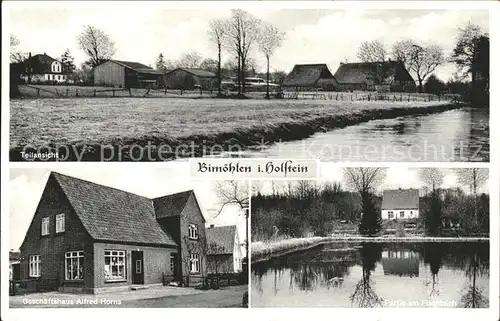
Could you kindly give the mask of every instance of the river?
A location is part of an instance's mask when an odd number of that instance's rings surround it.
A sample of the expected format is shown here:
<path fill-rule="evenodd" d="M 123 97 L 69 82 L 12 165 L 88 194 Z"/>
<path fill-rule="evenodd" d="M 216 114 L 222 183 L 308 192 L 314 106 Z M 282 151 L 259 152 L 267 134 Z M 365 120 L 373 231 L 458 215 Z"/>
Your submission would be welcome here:
<path fill-rule="evenodd" d="M 265 146 L 260 146 L 256 149 L 245 152 L 243 157 L 278 158 L 299 158 L 320 159 L 324 161 L 413 161 L 444 162 L 477 161 L 489 161 L 489 111 L 484 109 L 463 108 L 434 114 L 405 116 L 392 119 L 375 120 L 344 128 L 316 134 L 300 141 L 282 142 Z"/>
<path fill-rule="evenodd" d="M 368 243 L 348 244 L 332 243 L 262 262 L 252 264 L 251 307 L 416 307 L 420 308 L 433 307 L 445 307 L 450 308 L 461 307 L 476 308 L 489 307 L 489 242 L 467 243 Z"/>

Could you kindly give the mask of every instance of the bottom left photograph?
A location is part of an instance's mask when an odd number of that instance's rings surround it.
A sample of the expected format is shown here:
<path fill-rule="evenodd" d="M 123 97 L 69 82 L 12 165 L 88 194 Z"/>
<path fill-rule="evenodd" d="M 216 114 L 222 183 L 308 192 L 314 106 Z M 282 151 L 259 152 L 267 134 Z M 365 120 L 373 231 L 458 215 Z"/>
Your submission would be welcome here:
<path fill-rule="evenodd" d="M 245 181 L 202 181 L 190 180 L 187 165 L 175 164 L 160 169 L 151 168 L 131 171 L 128 167 L 64 169 L 11 169 L 9 187 L 10 228 L 9 275 L 10 308 L 71 307 L 159 307 L 248 308 L 248 224 L 249 184 Z"/>

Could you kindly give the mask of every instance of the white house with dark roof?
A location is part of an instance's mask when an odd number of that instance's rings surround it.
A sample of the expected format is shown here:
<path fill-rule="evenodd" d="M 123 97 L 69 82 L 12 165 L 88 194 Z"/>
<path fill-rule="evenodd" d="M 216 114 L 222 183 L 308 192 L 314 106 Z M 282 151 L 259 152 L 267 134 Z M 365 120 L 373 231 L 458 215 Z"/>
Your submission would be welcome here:
<path fill-rule="evenodd" d="M 58 60 L 53 58 L 45 53 L 31 56 L 31 52 L 30 55 L 24 64 L 26 69 L 24 73 L 23 77 L 26 82 L 33 82 L 37 83 L 52 82 L 66 82 L 67 78 L 62 63 Z"/>
<path fill-rule="evenodd" d="M 382 200 L 381 213 L 381 217 L 383 220 L 400 219 L 411 219 L 419 217 L 419 190 L 410 188 L 411 189 L 384 190 Z"/>

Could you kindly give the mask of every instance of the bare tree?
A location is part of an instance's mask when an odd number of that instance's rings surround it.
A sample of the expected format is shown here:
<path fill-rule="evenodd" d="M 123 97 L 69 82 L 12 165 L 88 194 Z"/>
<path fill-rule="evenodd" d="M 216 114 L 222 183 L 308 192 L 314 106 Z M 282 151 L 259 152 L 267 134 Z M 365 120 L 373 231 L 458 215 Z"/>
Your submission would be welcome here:
<path fill-rule="evenodd" d="M 25 61 L 27 56 L 18 51 L 17 47 L 20 43 L 19 39 L 14 35 L 10 35 L 10 62 L 13 63 L 20 63 Z"/>
<path fill-rule="evenodd" d="M 217 67 L 218 87 L 218 94 L 221 95 L 222 93 L 222 85 L 221 87 L 222 79 L 222 70 L 221 66 L 222 62 L 222 47 L 224 43 L 226 35 L 226 28 L 224 20 L 215 19 L 210 21 L 209 26 L 209 34 L 212 41 L 216 44 L 218 52 L 218 63 Z"/>
<path fill-rule="evenodd" d="M 248 208 L 249 205 L 248 184 L 246 181 L 240 181 L 233 180 L 229 181 L 217 181 L 215 190 L 219 201 L 219 215 L 226 205 L 236 205 L 240 207 L 240 209 Z"/>
<path fill-rule="evenodd" d="M 348 186 L 359 193 L 361 197 L 361 203 L 363 211 L 359 227 L 359 232 L 363 235 L 373 236 L 378 234 L 381 229 L 381 218 L 380 213 L 376 208 L 374 204 L 373 195 L 374 191 L 378 188 L 385 178 L 386 168 L 377 168 L 359 167 L 357 168 L 344 168 L 343 175 Z"/>
<path fill-rule="evenodd" d="M 460 168 L 456 170 L 457 177 L 459 183 L 470 188 L 470 192 L 475 195 L 477 194 L 477 189 L 484 185 L 488 180 L 489 175 L 487 168 Z"/>
<path fill-rule="evenodd" d="M 419 92 L 422 92 L 423 87 L 423 83 L 427 77 L 431 75 L 437 68 L 445 62 L 443 50 L 440 46 L 435 45 L 423 46 L 418 44 L 412 40 L 402 40 L 395 43 L 392 49 L 392 54 L 395 59 L 404 63 L 407 69 L 412 72 L 417 76 L 417 80 L 419 84 Z"/>
<path fill-rule="evenodd" d="M 106 34 L 101 30 L 92 26 L 86 26 L 84 30 L 78 37 L 78 43 L 80 48 L 89 58 L 88 64 L 92 67 L 94 67 L 112 58 L 116 51 L 114 43 L 107 34 Z"/>
<path fill-rule="evenodd" d="M 358 59 L 362 62 L 381 62 L 385 61 L 388 55 L 388 52 L 385 46 L 382 42 L 378 40 L 368 41 L 363 42 L 358 49 L 357 55 Z"/>
<path fill-rule="evenodd" d="M 456 170 L 457 177 L 459 183 L 470 188 L 470 192 L 474 195 L 474 213 L 476 228 L 478 225 L 477 200 L 477 189 L 485 184 L 488 179 L 489 175 L 487 168 L 460 168 Z"/>
<path fill-rule="evenodd" d="M 199 68 L 203 58 L 198 52 L 195 51 L 191 52 L 183 53 L 180 58 L 177 64 L 179 66 L 177 67 L 186 68 Z"/>
<path fill-rule="evenodd" d="M 249 203 L 250 203 L 248 181 L 240 181 L 232 180 L 230 181 L 220 181 L 216 182 L 216 187 L 215 189 L 217 197 L 219 201 L 219 211 L 218 215 L 221 213 L 225 206 L 230 205 L 236 205 L 244 212 L 246 224 L 246 239 L 245 241 L 246 257 L 248 260 L 249 239 L 248 235 L 249 231 L 248 220 L 249 222 Z"/>
<path fill-rule="evenodd" d="M 241 95 L 245 90 L 245 75 L 246 65 L 249 53 L 259 34 L 259 20 L 247 12 L 240 9 L 233 9 L 231 18 L 227 22 L 227 37 L 226 39 L 228 47 L 235 53 L 238 59 L 238 94 Z"/>
<path fill-rule="evenodd" d="M 433 193 L 442 185 L 444 176 L 442 172 L 439 168 L 422 168 L 419 173 L 419 177 L 422 182 L 424 186 L 431 190 Z"/>
<path fill-rule="evenodd" d="M 267 63 L 267 73 L 266 98 L 270 98 L 269 92 L 270 70 L 270 58 L 274 53 L 276 49 L 280 46 L 283 41 L 285 34 L 272 24 L 268 23 L 262 23 L 260 30 L 260 34 L 257 41 L 260 49 L 264 55 L 266 59 Z"/>
<path fill-rule="evenodd" d="M 359 192 L 360 194 L 367 193 L 374 193 L 375 189 L 378 188 L 385 178 L 386 170 L 385 168 L 353 167 L 348 167 L 343 169 L 343 175 L 346 181 L 346 185 L 355 191 Z"/>

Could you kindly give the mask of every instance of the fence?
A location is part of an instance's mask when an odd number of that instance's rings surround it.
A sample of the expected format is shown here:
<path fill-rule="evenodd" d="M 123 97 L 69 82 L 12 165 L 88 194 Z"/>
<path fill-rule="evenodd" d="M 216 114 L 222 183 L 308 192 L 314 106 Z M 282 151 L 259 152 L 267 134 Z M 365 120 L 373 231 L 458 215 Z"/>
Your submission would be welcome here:
<path fill-rule="evenodd" d="M 460 97 L 457 95 L 440 95 L 416 93 L 385 93 L 363 92 L 345 93 L 347 92 L 283 92 L 283 98 L 287 99 L 322 100 L 349 101 L 368 101 L 411 102 L 420 102 L 443 101 L 459 101 Z"/>
<path fill-rule="evenodd" d="M 59 284 L 59 279 L 55 278 L 51 279 L 42 279 L 39 278 L 35 279 L 13 280 L 9 280 L 9 295 L 16 295 L 29 293 L 40 292 L 54 291 L 58 290 Z"/>

